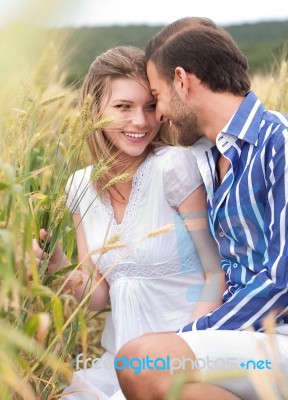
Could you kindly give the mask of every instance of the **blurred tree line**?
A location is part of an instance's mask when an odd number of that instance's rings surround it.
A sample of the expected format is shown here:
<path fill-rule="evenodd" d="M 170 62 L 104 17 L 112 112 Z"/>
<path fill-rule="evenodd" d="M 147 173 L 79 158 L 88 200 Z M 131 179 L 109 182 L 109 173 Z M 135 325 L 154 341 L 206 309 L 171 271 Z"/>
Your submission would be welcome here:
<path fill-rule="evenodd" d="M 90 27 L 76 28 L 60 28 L 61 34 L 66 36 L 66 45 L 64 50 L 67 55 L 67 60 L 66 64 L 68 73 L 67 79 L 67 83 L 77 82 L 81 83 L 83 76 L 87 73 L 89 66 L 97 55 L 111 47 L 124 44 L 133 45 L 145 49 L 146 44 L 150 38 L 162 28 L 162 26 L 134 25 L 127 26 Z M 288 21 L 266 22 L 228 26 L 224 27 L 232 36 L 246 56 L 249 62 L 250 76 L 259 73 L 269 73 L 273 67 L 277 67 L 278 63 L 288 43 Z"/>

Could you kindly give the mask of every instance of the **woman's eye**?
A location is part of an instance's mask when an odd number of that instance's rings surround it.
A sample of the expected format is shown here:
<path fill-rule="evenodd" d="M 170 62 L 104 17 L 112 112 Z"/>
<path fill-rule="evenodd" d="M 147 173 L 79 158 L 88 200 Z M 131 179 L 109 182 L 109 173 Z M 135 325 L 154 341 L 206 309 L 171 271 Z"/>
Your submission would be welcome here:
<path fill-rule="evenodd" d="M 119 104 L 114 107 L 120 110 L 125 111 L 130 109 L 130 105 L 128 104 Z"/>

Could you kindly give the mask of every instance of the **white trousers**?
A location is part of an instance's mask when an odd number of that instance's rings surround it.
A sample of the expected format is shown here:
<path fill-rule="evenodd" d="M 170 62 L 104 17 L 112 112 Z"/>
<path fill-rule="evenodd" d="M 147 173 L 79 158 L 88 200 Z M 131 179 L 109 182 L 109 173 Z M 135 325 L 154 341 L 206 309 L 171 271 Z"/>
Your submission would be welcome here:
<path fill-rule="evenodd" d="M 267 394 L 271 391 L 278 394 L 277 384 L 281 387 L 282 381 L 280 382 L 281 376 L 287 383 L 288 371 L 288 335 L 277 333 L 273 335 L 268 335 L 263 333 L 248 331 L 217 331 L 208 330 L 204 331 L 196 331 L 181 333 L 177 334 L 188 344 L 195 356 L 195 360 L 186 360 L 184 359 L 174 362 L 176 369 L 188 367 L 197 368 L 201 373 L 202 382 L 211 383 L 221 387 L 235 394 L 243 400 L 254 400 L 270 398 Z"/>

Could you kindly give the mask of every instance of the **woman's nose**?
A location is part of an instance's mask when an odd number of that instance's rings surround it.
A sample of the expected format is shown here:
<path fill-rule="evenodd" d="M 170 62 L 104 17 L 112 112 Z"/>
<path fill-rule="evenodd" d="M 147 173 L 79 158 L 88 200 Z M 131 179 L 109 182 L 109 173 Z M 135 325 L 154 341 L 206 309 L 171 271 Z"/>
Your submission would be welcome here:
<path fill-rule="evenodd" d="M 142 110 L 135 110 L 135 112 L 132 119 L 135 126 L 143 127 L 147 126 L 147 118 L 144 111 Z"/>

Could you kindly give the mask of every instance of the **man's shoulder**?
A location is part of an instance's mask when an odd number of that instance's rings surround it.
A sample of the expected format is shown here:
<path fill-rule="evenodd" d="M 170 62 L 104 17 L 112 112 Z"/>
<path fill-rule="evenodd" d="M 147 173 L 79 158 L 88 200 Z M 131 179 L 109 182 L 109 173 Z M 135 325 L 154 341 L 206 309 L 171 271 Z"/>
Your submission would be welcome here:
<path fill-rule="evenodd" d="M 269 150 L 269 149 L 274 153 L 276 150 L 281 152 L 281 147 L 284 152 L 286 152 L 285 148 L 287 144 L 288 120 L 288 116 L 281 113 L 277 111 L 269 110 L 265 110 L 263 115 L 262 126 L 259 133 L 259 145 L 264 147 Z"/>
<path fill-rule="evenodd" d="M 286 115 L 277 111 L 273 110 L 266 110 L 264 114 L 263 119 L 268 122 L 273 123 L 273 124 L 283 126 L 283 128 L 288 128 L 288 115 Z"/>

